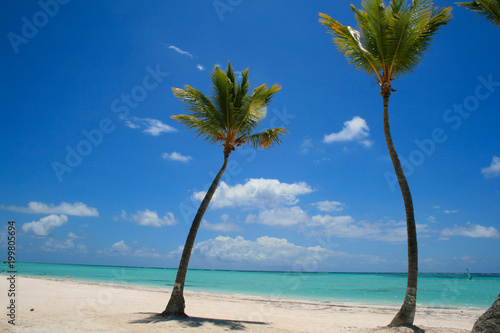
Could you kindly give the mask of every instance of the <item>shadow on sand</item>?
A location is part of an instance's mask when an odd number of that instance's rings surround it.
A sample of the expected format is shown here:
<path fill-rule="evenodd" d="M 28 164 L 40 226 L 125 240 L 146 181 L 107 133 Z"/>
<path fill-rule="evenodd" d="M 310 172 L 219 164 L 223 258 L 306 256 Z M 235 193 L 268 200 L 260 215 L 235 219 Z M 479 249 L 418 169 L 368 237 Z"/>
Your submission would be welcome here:
<path fill-rule="evenodd" d="M 425 330 L 413 325 L 405 325 L 402 327 L 406 327 L 411 329 L 415 332 L 413 333 L 425 333 Z"/>
<path fill-rule="evenodd" d="M 135 313 L 137 314 L 150 315 L 142 319 L 134 320 L 129 323 L 132 324 L 148 324 L 169 321 L 176 321 L 188 327 L 201 327 L 204 323 L 209 323 L 213 324 L 217 326 L 224 327 L 230 330 L 244 330 L 248 328 L 243 324 L 264 325 L 269 325 L 265 322 L 253 321 L 229 320 L 223 319 L 219 319 L 196 317 L 179 318 L 177 317 L 167 317 L 157 313 Z"/>

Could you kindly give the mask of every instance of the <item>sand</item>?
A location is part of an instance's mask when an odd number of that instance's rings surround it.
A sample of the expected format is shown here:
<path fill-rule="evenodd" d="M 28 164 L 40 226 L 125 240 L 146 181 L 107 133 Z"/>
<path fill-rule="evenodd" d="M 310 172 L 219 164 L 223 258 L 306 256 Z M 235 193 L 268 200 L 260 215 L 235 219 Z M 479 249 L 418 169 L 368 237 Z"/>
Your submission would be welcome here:
<path fill-rule="evenodd" d="M 394 307 L 353 304 L 338 304 L 327 302 L 315 302 L 265 299 L 257 297 L 186 292 L 186 313 L 191 317 L 181 320 L 164 318 L 157 315 L 164 309 L 168 300 L 169 290 L 93 283 L 74 281 L 70 279 L 60 280 L 17 276 L 15 322 L 15 326 L 8 323 L 9 318 L 3 314 L 0 324 L 0 332 L 192 332 L 226 332 L 230 331 L 265 332 L 397 332 L 455 333 L 470 332 L 475 321 L 484 311 L 467 309 L 439 309 L 419 308 L 414 322 L 418 327 L 389 329 L 382 327 L 388 324 L 398 309 Z M 1 304 L 3 308 L 9 305 L 10 299 L 7 294 L 9 283 L 4 275 L 0 275 Z"/>

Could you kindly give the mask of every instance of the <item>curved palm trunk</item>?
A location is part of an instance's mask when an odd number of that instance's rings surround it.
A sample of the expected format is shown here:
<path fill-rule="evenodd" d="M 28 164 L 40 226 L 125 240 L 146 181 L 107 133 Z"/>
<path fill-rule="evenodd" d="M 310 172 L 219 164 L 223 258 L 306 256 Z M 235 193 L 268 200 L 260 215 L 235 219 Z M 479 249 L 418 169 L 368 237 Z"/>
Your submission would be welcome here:
<path fill-rule="evenodd" d="M 224 162 L 222 167 L 212 183 L 200 206 L 194 219 L 188 235 L 186 241 L 180 262 L 171 296 L 166 308 L 161 314 L 165 316 L 188 317 L 187 316 L 184 311 L 185 307 L 185 302 L 183 293 L 188 266 L 197 233 L 204 214 L 214 194 L 220 180 L 227 166 L 229 154 L 224 153 Z"/>
<path fill-rule="evenodd" d="M 472 333 L 483 333 L 496 332 L 500 332 L 500 293 L 497 299 L 487 311 L 482 315 L 478 319 L 473 326 Z"/>
<path fill-rule="evenodd" d="M 407 230 L 408 254 L 408 266 L 407 289 L 403 305 L 399 311 L 388 326 L 394 326 L 413 325 L 416 308 L 417 285 L 418 273 L 418 252 L 416 228 L 412 198 L 406 178 L 391 137 L 390 130 L 388 107 L 391 90 L 390 84 L 386 83 L 382 87 L 381 92 L 383 97 L 384 117 L 384 129 L 385 139 L 398 181 L 402 194 L 404 202 L 406 216 Z"/>

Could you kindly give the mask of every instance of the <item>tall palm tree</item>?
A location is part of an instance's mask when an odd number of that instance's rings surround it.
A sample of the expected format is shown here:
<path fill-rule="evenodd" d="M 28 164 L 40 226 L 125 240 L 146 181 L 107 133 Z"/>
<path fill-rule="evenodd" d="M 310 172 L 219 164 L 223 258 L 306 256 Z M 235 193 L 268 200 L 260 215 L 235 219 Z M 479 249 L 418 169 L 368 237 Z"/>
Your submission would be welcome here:
<path fill-rule="evenodd" d="M 478 15 L 483 16 L 495 26 L 500 26 L 500 0 L 473 0 L 475 1 L 457 2 L 458 5 L 464 7 L 477 13 Z"/>
<path fill-rule="evenodd" d="M 168 316 L 185 317 L 185 302 L 183 293 L 188 265 L 198 229 L 203 216 L 213 196 L 227 165 L 229 156 L 236 148 L 246 143 L 256 148 L 268 148 L 281 142 L 280 137 L 287 132 L 285 128 L 272 128 L 258 133 L 254 133 L 266 115 L 266 107 L 270 102 L 273 95 L 281 89 L 279 85 L 275 84 L 268 88 L 265 84 L 255 88 L 251 94 L 249 92 L 248 69 L 243 71 L 241 81 L 237 83 L 230 63 L 228 63 L 227 71 L 225 72 L 216 67 L 211 76 L 213 85 L 212 94 L 209 98 L 197 90 L 187 85 L 184 89 L 173 88 L 174 95 L 182 101 L 189 111 L 189 115 L 182 114 L 171 117 L 196 132 L 198 136 L 213 144 L 219 143 L 223 148 L 224 161 L 222 167 L 213 181 L 202 202 L 193 221 L 184 247 L 171 297 L 162 315 Z"/>
<path fill-rule="evenodd" d="M 415 317 L 418 270 L 418 253 L 416 228 L 412 198 L 406 178 L 391 137 L 388 110 L 389 98 L 394 90 L 391 85 L 394 80 L 400 76 L 411 72 L 419 63 L 433 36 L 441 26 L 449 22 L 451 18 L 451 8 L 434 8 L 431 0 L 414 0 L 409 4 L 402 0 L 393 0 L 389 6 L 382 0 L 363 0 L 361 9 L 351 6 L 358 24 L 359 32 L 349 26 L 344 26 L 326 14 L 320 13 L 320 23 L 326 26 L 329 32 L 334 35 L 333 40 L 341 53 L 357 68 L 364 71 L 370 76 L 374 76 L 380 86 L 380 91 L 383 98 L 383 119 L 385 139 L 402 194 L 406 215 L 408 246 L 408 273 L 406 294 L 402 307 L 389 325 L 393 326 L 412 325 Z"/>

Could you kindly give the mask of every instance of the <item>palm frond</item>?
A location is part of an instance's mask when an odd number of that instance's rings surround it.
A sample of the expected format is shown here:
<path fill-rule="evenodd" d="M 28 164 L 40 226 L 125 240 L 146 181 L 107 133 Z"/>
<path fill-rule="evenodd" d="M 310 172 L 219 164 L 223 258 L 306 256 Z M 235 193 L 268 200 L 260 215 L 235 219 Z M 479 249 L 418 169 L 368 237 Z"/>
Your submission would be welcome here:
<path fill-rule="evenodd" d="M 272 128 L 274 129 L 269 129 L 252 135 L 245 138 L 245 141 L 255 148 L 267 148 L 271 147 L 276 144 L 281 144 L 281 140 L 280 136 L 284 135 L 289 132 L 284 128 Z"/>
<path fill-rule="evenodd" d="M 218 113 L 216 109 L 210 100 L 203 94 L 197 90 L 187 85 L 186 84 L 185 89 L 176 88 L 172 88 L 174 95 L 181 100 L 190 111 L 196 116 L 207 120 L 216 123 L 221 124 L 222 119 L 220 117 L 220 113 Z"/>
<path fill-rule="evenodd" d="M 275 84 L 268 88 L 265 84 L 264 84 L 254 89 L 252 96 L 247 106 L 238 116 L 241 116 L 236 132 L 238 136 L 246 136 L 258 127 L 262 121 L 266 116 L 266 107 L 271 101 L 272 96 L 282 88 L 279 85 Z"/>
<path fill-rule="evenodd" d="M 369 74 L 375 74 L 380 79 L 378 71 L 381 67 L 379 62 L 363 45 L 360 38 L 361 36 L 359 32 L 349 26 L 344 26 L 326 14 L 320 12 L 319 15 L 322 19 L 319 20 L 320 23 L 327 27 L 328 32 L 334 36 L 333 40 L 342 55 L 343 54 L 348 60 L 348 64 L 354 64 L 357 69 L 362 70 Z"/>
<path fill-rule="evenodd" d="M 221 129 L 201 119 L 191 115 L 180 114 L 182 115 L 175 115 L 170 117 L 177 120 L 184 125 L 189 129 L 193 129 L 197 133 L 199 137 L 211 143 L 224 142 L 224 132 L 221 131 Z"/>
<path fill-rule="evenodd" d="M 403 0 L 393 0 L 388 7 L 383 0 L 363 0 L 361 10 L 351 6 L 358 24 L 359 32 L 349 27 L 345 27 L 325 14 L 321 14 L 320 22 L 328 28 L 329 32 L 335 36 L 334 41 L 341 53 L 345 55 L 349 62 L 370 75 L 374 74 L 380 83 L 390 82 L 399 76 L 409 73 L 419 64 L 424 53 L 428 48 L 433 36 L 441 26 L 448 23 L 451 19 L 451 7 L 440 9 L 432 6 L 432 0 L 414 0 L 409 3 Z"/>
<path fill-rule="evenodd" d="M 233 98 L 233 88 L 234 84 L 225 72 L 221 70 L 216 66 L 212 75 L 213 90 L 212 95 L 212 100 L 215 107 L 221 114 L 221 116 L 224 120 L 226 130 L 231 127 L 233 113 L 232 111 L 234 107 Z M 231 75 L 231 71 L 229 74 Z M 234 79 L 234 72 L 233 77 Z"/>
<path fill-rule="evenodd" d="M 466 8 L 477 13 L 478 15 L 483 16 L 495 26 L 500 26 L 500 0 L 473 0 L 475 1 L 457 2 L 458 5 Z"/>
<path fill-rule="evenodd" d="M 256 134 L 252 134 L 259 126 L 266 115 L 266 109 L 271 100 L 273 95 L 281 89 L 279 85 L 274 84 L 269 88 L 264 84 L 254 89 L 250 95 L 249 90 L 248 69 L 243 71 L 241 81 L 237 83 L 235 73 L 229 62 L 226 73 L 216 67 L 211 75 L 212 83 L 212 95 L 208 98 L 196 89 L 186 85 L 185 89 L 173 88 L 174 95 L 184 103 L 190 114 L 177 115 L 172 117 L 194 131 L 202 138 L 212 143 L 220 142 L 224 149 L 225 153 L 230 153 L 234 148 L 247 143 L 258 147 L 267 147 L 281 142 L 279 136 L 287 132 L 283 129 L 272 129 Z"/>

